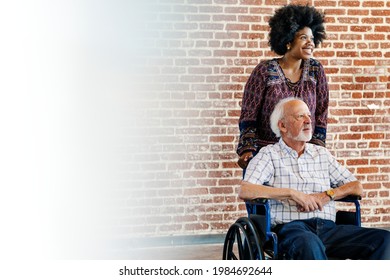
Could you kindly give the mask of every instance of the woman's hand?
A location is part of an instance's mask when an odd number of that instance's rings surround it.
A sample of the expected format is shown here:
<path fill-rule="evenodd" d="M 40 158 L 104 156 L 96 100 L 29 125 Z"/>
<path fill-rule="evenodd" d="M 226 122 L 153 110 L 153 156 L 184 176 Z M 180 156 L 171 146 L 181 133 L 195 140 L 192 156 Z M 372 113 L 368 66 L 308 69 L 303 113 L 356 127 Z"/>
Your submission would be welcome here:
<path fill-rule="evenodd" d="M 253 157 L 253 155 L 251 151 L 247 151 L 249 152 L 244 152 L 240 157 L 237 163 L 238 163 L 239 166 L 243 169 L 245 169 L 247 166 L 249 162 Z"/>

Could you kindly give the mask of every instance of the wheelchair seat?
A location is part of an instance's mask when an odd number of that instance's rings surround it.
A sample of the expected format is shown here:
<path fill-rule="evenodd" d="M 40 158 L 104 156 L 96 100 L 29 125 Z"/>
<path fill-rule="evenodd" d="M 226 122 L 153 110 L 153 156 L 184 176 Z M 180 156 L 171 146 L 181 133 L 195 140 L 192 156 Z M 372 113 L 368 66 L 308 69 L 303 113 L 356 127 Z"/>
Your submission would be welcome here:
<path fill-rule="evenodd" d="M 245 201 L 248 217 L 241 217 L 230 227 L 226 235 L 223 250 L 222 260 L 251 260 L 278 259 L 278 241 L 277 234 L 271 230 L 270 204 L 268 200 L 263 198 L 259 198 L 249 201 Z M 348 196 L 342 199 L 336 200 L 337 201 L 354 204 L 355 208 L 354 212 L 338 210 L 336 214 L 336 224 L 353 224 L 361 227 L 360 196 Z"/>

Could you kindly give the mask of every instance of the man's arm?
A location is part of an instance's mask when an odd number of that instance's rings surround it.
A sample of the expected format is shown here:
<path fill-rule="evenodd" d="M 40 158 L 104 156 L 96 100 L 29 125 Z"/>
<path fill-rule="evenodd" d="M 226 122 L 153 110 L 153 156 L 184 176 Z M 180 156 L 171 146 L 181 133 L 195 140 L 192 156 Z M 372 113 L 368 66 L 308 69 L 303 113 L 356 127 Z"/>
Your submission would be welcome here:
<path fill-rule="evenodd" d="M 363 192 L 363 188 L 360 182 L 358 181 L 353 181 L 345 184 L 339 187 L 333 189 L 335 195 L 334 199 L 336 200 L 341 199 L 349 195 L 352 195 L 361 196 Z M 331 201 L 331 198 L 324 192 L 320 192 L 322 193 L 316 193 L 310 194 L 320 205 L 318 209 L 322 210 L 322 207 Z M 307 212 L 307 208 L 302 208 L 298 211 Z"/>
<path fill-rule="evenodd" d="M 335 200 L 341 199 L 347 196 L 352 195 L 358 196 L 362 196 L 363 192 L 363 188 L 361 183 L 358 181 L 353 181 L 345 184 L 339 187 L 333 189 L 335 196 Z M 325 192 L 317 194 L 312 194 L 315 195 L 319 195 L 321 196 L 323 201 L 330 201 L 330 199 L 328 195 L 327 196 Z"/>
<path fill-rule="evenodd" d="M 298 210 L 304 212 L 308 212 L 318 210 L 322 211 L 322 206 L 329 201 L 324 201 L 322 196 L 316 195 L 316 196 L 304 193 L 293 189 L 283 188 L 275 188 L 267 186 L 254 184 L 242 180 L 241 185 L 239 192 L 239 197 L 244 200 L 250 200 L 258 198 L 262 198 L 278 200 L 290 199 L 294 201 L 299 205 Z"/>
<path fill-rule="evenodd" d="M 240 189 L 238 194 L 240 199 L 246 200 L 250 200 L 258 198 L 262 198 L 280 200 L 287 199 L 291 198 L 291 189 L 283 188 L 275 188 L 267 186 L 255 184 L 246 181 L 242 181 L 241 184 Z"/>
<path fill-rule="evenodd" d="M 340 199 L 350 195 L 362 196 L 363 192 L 363 188 L 361 183 L 358 181 L 353 181 L 348 183 L 347 183 L 337 188 L 334 188 L 335 195 L 335 199 Z"/>

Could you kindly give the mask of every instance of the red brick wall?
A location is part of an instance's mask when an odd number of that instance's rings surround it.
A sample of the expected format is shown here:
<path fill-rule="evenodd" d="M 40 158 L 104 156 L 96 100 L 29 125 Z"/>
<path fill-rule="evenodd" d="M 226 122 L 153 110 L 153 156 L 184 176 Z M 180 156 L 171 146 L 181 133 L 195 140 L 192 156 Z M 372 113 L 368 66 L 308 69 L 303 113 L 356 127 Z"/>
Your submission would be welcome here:
<path fill-rule="evenodd" d="M 127 140 L 120 151 L 123 155 L 120 184 L 115 197 L 118 210 L 115 216 L 116 235 L 125 236 L 161 236 L 223 233 L 237 217 L 245 215 L 243 202 L 237 199 L 237 191 L 242 174 L 241 170 L 236 164 L 237 156 L 235 152 L 238 139 L 238 120 L 243 89 L 248 76 L 261 59 L 274 57 L 267 44 L 268 19 L 275 9 L 289 2 L 280 0 L 156 0 L 147 2 L 147 13 L 145 22 L 141 25 L 142 35 L 136 38 L 140 44 L 142 52 L 134 63 L 140 67 L 135 79 L 139 87 L 129 109 L 134 113 L 133 118 L 124 121 L 122 134 Z M 311 4 L 326 12 L 327 18 L 326 30 L 328 38 L 315 52 L 314 56 L 322 62 L 327 72 L 330 88 L 329 129 L 327 145 L 343 164 L 347 164 L 364 186 L 364 197 L 362 203 L 363 225 L 377 227 L 390 226 L 390 201 L 389 197 L 390 155 L 390 82 L 390 1 L 323 1 L 292 1 Z"/>

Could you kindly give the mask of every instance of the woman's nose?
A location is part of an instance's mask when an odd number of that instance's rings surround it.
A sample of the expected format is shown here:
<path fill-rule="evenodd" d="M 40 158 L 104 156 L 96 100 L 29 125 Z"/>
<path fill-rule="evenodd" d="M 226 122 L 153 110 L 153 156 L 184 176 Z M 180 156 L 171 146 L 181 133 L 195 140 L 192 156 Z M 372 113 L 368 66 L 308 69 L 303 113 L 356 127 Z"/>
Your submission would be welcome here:
<path fill-rule="evenodd" d="M 314 45 L 314 38 L 310 38 L 310 37 L 306 39 L 306 44 Z"/>

